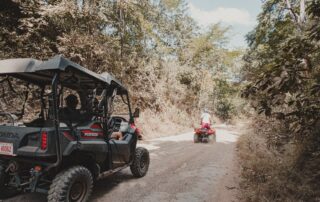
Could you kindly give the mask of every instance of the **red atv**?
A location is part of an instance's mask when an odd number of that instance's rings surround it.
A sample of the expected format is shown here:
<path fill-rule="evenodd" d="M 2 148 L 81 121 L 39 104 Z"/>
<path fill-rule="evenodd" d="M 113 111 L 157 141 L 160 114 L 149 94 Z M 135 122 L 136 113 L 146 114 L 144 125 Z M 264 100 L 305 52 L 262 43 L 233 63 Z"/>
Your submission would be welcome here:
<path fill-rule="evenodd" d="M 196 128 L 194 131 L 194 143 L 202 142 L 207 143 L 212 143 L 216 142 L 216 133 L 215 129 L 210 127 L 211 126 L 203 126 L 203 124 L 200 128 Z"/>

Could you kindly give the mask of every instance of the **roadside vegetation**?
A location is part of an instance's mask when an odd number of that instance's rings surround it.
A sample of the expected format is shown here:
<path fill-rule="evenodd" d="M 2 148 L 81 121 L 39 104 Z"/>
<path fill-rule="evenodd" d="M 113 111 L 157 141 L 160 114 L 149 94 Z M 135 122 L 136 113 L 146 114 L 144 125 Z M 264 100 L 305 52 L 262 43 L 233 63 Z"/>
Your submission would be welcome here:
<path fill-rule="evenodd" d="M 251 104 L 256 112 L 252 118 L 252 122 L 247 133 L 241 136 L 238 143 L 242 177 L 241 187 L 242 199 L 246 201 L 320 201 L 319 181 L 320 159 L 319 117 L 320 111 L 319 89 L 320 61 L 319 47 L 320 37 L 320 2 L 315 0 L 308 1 L 302 0 L 269 0 L 264 2 L 261 13 L 258 17 L 258 24 L 254 30 L 248 34 L 249 49 L 244 56 L 244 71 L 245 79 L 248 83 L 242 94 Z"/>
<path fill-rule="evenodd" d="M 221 121 L 230 122 L 243 116 L 251 117 L 247 132 L 241 136 L 238 143 L 241 171 L 240 198 L 245 201 L 320 201 L 320 137 L 319 133 L 320 121 L 320 2 L 316 0 L 265 0 L 255 29 L 247 35 L 249 48 L 245 50 L 227 48 L 230 27 L 217 24 L 204 28 L 199 27 L 189 15 L 185 0 L 93 0 L 0 0 L 0 59 L 17 58 L 32 58 L 44 60 L 60 54 L 98 73 L 109 72 L 125 84 L 129 89 L 134 106 L 140 107 L 142 113 L 136 124 L 141 128 L 145 138 L 174 134 L 198 125 L 200 112 L 204 108 L 208 108 Z M 37 104 L 32 98 L 38 96 L 26 93 L 30 86 L 5 79 L 1 80 L 0 110 L 5 111 L 10 107 L 19 108 L 28 113 L 36 108 Z M 24 85 L 21 92 L 15 90 L 15 85 Z M 4 95 L 9 90 L 10 94 Z"/>
<path fill-rule="evenodd" d="M 199 28 L 192 18 L 187 15 L 187 4 L 182 0 L 163 0 L 159 1 L 139 0 L 135 1 L 115 0 L 97 0 L 93 1 L 85 0 L 35 0 L 31 1 L 13 0 L 2 0 L 0 8 L 0 59 L 27 57 L 45 60 L 57 54 L 61 54 L 75 62 L 98 73 L 108 71 L 118 78 L 129 88 L 134 105 L 142 108 L 142 114 L 139 122 L 148 122 L 142 130 L 146 136 L 151 135 L 159 129 L 162 123 L 174 133 L 179 128 L 191 127 L 198 118 L 201 108 L 207 107 L 222 119 L 230 119 L 233 115 L 238 114 L 236 110 L 241 107 L 234 105 L 233 98 L 238 94 L 239 59 L 242 54 L 242 50 L 230 50 L 225 46 L 228 42 L 228 28 L 216 23 L 204 30 Z M 28 110 L 32 104 L 32 97 L 28 96 L 28 102 L 24 109 Z M 1 110 L 5 110 L 5 106 L 1 106 Z"/>

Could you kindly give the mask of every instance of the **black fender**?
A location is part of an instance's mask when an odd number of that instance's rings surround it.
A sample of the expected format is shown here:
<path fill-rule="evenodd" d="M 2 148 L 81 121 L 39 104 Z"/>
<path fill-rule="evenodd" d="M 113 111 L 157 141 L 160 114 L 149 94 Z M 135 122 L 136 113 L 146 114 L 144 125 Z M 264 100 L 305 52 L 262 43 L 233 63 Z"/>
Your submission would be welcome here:
<path fill-rule="evenodd" d="M 87 152 L 94 155 L 97 163 L 101 163 L 104 162 L 107 156 L 108 151 L 108 147 L 107 143 L 103 140 L 92 140 L 88 141 L 71 141 L 67 146 L 63 152 L 63 156 L 68 156 L 72 155 L 73 152 L 82 152 L 86 153 Z"/>

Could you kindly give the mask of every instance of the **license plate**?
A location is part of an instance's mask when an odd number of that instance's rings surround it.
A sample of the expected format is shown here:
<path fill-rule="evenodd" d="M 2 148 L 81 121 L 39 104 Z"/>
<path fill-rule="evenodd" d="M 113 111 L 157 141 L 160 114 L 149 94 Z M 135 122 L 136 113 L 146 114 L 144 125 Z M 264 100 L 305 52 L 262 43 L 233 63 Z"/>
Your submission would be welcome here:
<path fill-rule="evenodd" d="M 10 155 L 12 156 L 14 155 L 13 152 L 13 144 L 11 143 L 6 143 L 0 142 L 0 154 L 6 155 Z"/>

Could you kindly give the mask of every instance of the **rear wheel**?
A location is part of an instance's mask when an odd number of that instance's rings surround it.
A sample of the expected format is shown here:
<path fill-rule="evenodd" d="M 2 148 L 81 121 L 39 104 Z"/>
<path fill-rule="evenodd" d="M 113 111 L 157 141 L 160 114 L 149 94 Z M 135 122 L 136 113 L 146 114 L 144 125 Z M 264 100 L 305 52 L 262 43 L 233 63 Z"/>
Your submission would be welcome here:
<path fill-rule="evenodd" d="M 198 143 L 199 141 L 199 136 L 196 134 L 194 134 L 194 143 Z"/>
<path fill-rule="evenodd" d="M 83 202 L 88 201 L 92 191 L 93 183 L 93 178 L 91 172 L 86 168 L 82 166 L 76 166 L 68 169 L 62 172 L 56 176 L 51 185 L 48 196 L 48 202 L 60 202 L 64 201 L 71 202 Z"/>
<path fill-rule="evenodd" d="M 209 135 L 208 139 L 209 137 L 209 143 L 215 143 L 216 141 L 216 135 L 212 134 L 213 135 Z"/>
<path fill-rule="evenodd" d="M 132 164 L 130 167 L 130 169 L 132 173 L 135 177 L 141 177 L 145 176 L 147 172 L 149 167 L 150 161 L 149 153 L 147 149 L 140 147 L 139 146 L 136 150 L 133 163 Z"/>
<path fill-rule="evenodd" d="M 11 197 L 18 194 L 19 192 L 16 190 L 8 188 L 6 184 L 8 183 L 9 179 L 9 177 L 7 173 L 5 173 L 5 168 L 0 162 L 0 199 L 4 199 L 10 197 Z"/>

